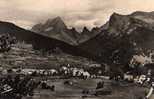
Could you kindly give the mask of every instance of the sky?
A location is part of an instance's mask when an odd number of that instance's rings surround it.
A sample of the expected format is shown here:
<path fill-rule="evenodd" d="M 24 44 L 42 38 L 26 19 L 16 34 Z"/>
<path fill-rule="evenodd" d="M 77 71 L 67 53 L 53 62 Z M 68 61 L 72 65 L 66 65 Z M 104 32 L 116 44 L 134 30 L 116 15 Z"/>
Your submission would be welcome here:
<path fill-rule="evenodd" d="M 6 21 L 15 23 L 15 24 L 24 28 L 29 29 L 35 24 L 44 22 L 48 19 L 50 18 L 51 19 L 55 17 L 60 16 L 64 21 L 68 27 L 74 27 L 80 30 L 85 26 L 86 26 L 90 29 L 93 27 L 100 26 L 104 24 L 107 22 L 111 14 L 115 12 L 121 14 L 129 14 L 135 11 L 145 11 L 147 12 L 154 11 L 154 0 L 0 0 L 0 20 L 2 21 Z"/>

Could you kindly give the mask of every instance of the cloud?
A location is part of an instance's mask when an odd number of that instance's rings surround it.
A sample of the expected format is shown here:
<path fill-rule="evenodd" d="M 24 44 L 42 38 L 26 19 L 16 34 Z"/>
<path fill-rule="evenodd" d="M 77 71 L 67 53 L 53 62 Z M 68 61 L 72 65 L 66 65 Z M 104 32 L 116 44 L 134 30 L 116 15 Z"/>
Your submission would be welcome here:
<path fill-rule="evenodd" d="M 84 26 L 91 28 L 95 26 L 100 26 L 104 24 L 109 18 L 112 13 L 115 12 L 122 14 L 128 14 L 138 10 L 143 11 L 152 11 L 154 10 L 154 6 L 153 5 L 154 1 L 152 0 L 0 0 L 0 20 L 13 22 L 25 28 L 29 28 L 36 24 L 40 22 L 43 22 L 49 18 L 53 18 L 57 16 L 61 16 L 65 22 L 69 27 L 76 27 L 80 29 Z"/>

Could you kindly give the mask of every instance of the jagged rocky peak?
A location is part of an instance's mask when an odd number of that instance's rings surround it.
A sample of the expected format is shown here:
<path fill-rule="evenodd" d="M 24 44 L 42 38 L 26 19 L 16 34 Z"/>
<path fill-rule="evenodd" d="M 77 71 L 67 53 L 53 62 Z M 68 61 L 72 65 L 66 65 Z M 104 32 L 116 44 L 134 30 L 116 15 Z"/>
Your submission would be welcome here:
<path fill-rule="evenodd" d="M 114 27 L 122 26 L 124 24 L 128 23 L 130 20 L 129 16 L 125 15 L 121 15 L 117 13 L 113 13 L 110 18 L 109 23 L 110 26 L 116 26 Z"/>
<path fill-rule="evenodd" d="M 64 22 L 61 18 L 62 17 L 55 17 L 57 18 L 49 19 L 44 23 L 45 24 L 41 23 L 37 24 L 33 26 L 31 30 L 35 32 L 49 32 L 53 30 L 59 31 L 67 29 L 67 27 Z"/>
<path fill-rule="evenodd" d="M 64 22 L 61 18 L 62 17 L 57 17 L 53 19 L 48 19 L 44 25 L 47 27 L 54 27 L 60 29 L 66 29 L 67 27 Z"/>
<path fill-rule="evenodd" d="M 54 38 L 58 40 L 63 41 L 69 44 L 73 45 L 75 44 L 76 46 L 76 42 L 79 36 L 78 36 L 79 34 L 76 30 L 75 28 L 69 29 L 67 27 L 64 22 L 61 18 L 62 17 L 57 17 L 53 19 L 48 19 L 45 23 L 40 26 L 39 27 L 42 29 L 35 28 L 39 25 L 35 25 L 33 28 L 34 31 L 35 29 L 35 33 L 36 32 L 46 36 L 51 37 L 49 38 Z"/>
<path fill-rule="evenodd" d="M 129 32 L 133 30 L 136 28 L 134 27 L 143 27 L 154 30 L 154 12 L 147 12 L 137 11 L 133 13 L 128 15 L 122 15 L 115 13 L 112 14 L 109 21 L 109 25 L 108 29 L 110 33 L 110 34 L 114 34 L 119 35 L 121 33 L 126 33 L 126 31 Z M 128 31 L 129 29 L 130 31 Z"/>
<path fill-rule="evenodd" d="M 90 33 L 89 29 L 86 27 L 84 27 L 81 34 L 85 34 Z"/>
<path fill-rule="evenodd" d="M 76 28 L 72 27 L 70 30 L 73 32 L 77 32 Z"/>
<path fill-rule="evenodd" d="M 122 15 L 115 13 L 113 13 L 110 18 L 109 23 L 109 31 L 112 35 L 113 34 L 119 35 L 119 31 L 120 32 L 127 30 L 129 26 L 131 21 L 130 22 L 130 17 L 127 15 Z"/>
<path fill-rule="evenodd" d="M 80 36 L 80 33 L 76 30 L 77 29 L 73 27 L 67 31 L 68 35 L 72 38 L 76 40 L 73 40 L 77 42 Z"/>
<path fill-rule="evenodd" d="M 77 28 L 72 27 L 72 28 L 68 30 L 70 30 L 69 34 L 71 32 L 72 35 L 75 36 L 75 37 L 77 40 L 80 34 L 76 29 Z"/>
<path fill-rule="evenodd" d="M 92 28 L 91 32 L 94 32 L 99 30 L 101 28 L 97 27 L 93 27 L 95 28 Z"/>

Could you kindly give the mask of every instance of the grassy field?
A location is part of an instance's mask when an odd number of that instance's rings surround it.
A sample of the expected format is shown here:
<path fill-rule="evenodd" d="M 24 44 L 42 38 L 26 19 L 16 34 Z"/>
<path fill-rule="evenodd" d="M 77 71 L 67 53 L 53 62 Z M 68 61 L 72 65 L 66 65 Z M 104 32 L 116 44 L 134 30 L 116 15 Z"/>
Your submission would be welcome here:
<path fill-rule="evenodd" d="M 58 79 L 56 80 L 51 80 L 47 82 L 51 85 L 55 85 L 55 92 L 53 92 L 49 90 L 45 90 L 39 89 L 39 88 L 34 91 L 35 95 L 32 97 L 22 98 L 25 99 L 84 99 L 82 98 L 87 99 L 138 99 L 143 96 L 145 95 L 146 88 L 136 86 L 132 85 L 128 86 L 122 86 L 114 85 L 113 86 L 112 81 L 107 80 L 103 80 L 105 81 L 105 87 L 104 89 L 108 90 L 112 90 L 112 94 L 111 95 L 107 95 L 97 96 L 91 95 L 95 93 L 95 90 L 97 82 L 101 81 L 101 79 L 89 79 L 85 80 L 75 79 L 70 79 L 68 80 L 73 82 L 73 85 L 64 85 L 64 81 L 66 81 L 66 79 Z M 90 91 L 91 92 L 87 95 L 86 96 L 88 97 L 82 97 L 86 95 L 81 93 L 85 89 L 89 89 Z"/>
<path fill-rule="evenodd" d="M 9 51 L 4 53 L 0 53 L 0 66 L 4 68 L 15 68 L 19 67 L 26 68 L 43 69 L 59 68 L 60 65 L 67 64 L 73 65 L 77 67 L 88 67 L 92 64 L 96 64 L 97 63 L 86 58 L 77 56 L 73 56 L 68 54 L 62 53 L 57 53 L 59 54 L 54 53 L 42 55 L 41 51 L 37 51 L 32 49 L 32 48 L 19 48 L 14 45 L 16 47 L 11 47 L 13 48 Z"/>

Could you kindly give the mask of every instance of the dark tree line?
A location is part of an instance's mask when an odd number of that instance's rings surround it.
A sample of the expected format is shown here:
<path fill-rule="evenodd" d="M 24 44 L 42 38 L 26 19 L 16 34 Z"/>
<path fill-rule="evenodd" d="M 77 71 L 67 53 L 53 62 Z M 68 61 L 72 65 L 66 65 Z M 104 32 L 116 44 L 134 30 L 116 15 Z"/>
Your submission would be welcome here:
<path fill-rule="evenodd" d="M 0 35 L 0 52 L 5 52 L 10 50 L 12 45 L 13 43 L 14 45 L 17 41 L 16 38 L 11 36 L 8 34 L 4 34 Z"/>
<path fill-rule="evenodd" d="M 22 97 L 25 97 L 29 95 L 29 96 L 33 96 L 33 91 L 40 83 L 40 82 L 33 79 L 32 76 L 28 75 L 23 77 L 19 75 L 17 75 L 14 77 L 10 76 L 12 75 L 7 75 L 9 76 L 0 79 L 0 99 L 22 99 Z M 9 85 L 9 89 L 7 89 L 4 87 L 8 87 Z M 11 89 L 10 91 L 8 90 Z"/>

